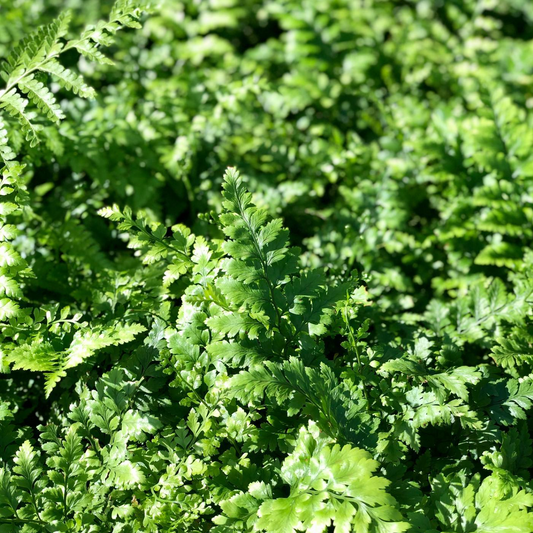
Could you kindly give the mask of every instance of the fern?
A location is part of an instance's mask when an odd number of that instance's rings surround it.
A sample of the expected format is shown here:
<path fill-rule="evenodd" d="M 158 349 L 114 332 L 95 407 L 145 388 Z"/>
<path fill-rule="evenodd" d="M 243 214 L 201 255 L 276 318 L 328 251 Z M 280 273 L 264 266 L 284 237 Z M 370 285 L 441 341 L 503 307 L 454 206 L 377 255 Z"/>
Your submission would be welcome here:
<path fill-rule="evenodd" d="M 43 372 L 45 377 L 45 392 L 48 397 L 62 377 L 66 376 L 66 371 L 80 364 L 91 356 L 97 351 L 110 346 L 114 346 L 130 342 L 135 339 L 136 335 L 143 332 L 145 328 L 138 324 L 124 324 L 116 323 L 88 329 L 81 324 L 71 340 L 70 345 L 63 350 L 59 351 L 48 341 L 42 338 L 38 338 L 27 344 L 22 344 L 11 350 L 5 359 L 12 364 L 13 369 L 23 369 L 38 372 Z"/>
<path fill-rule="evenodd" d="M 0 121 L 0 156 L 3 166 L 8 167 L 12 165 L 12 161 L 15 159 L 16 155 L 12 148 L 9 145 L 8 132 L 6 128 L 6 124 L 2 121 Z"/>
<path fill-rule="evenodd" d="M 477 384 L 481 378 L 481 373 L 475 369 L 470 367 L 456 367 L 451 370 L 443 372 L 428 369 L 424 361 L 414 357 L 407 359 L 397 359 L 388 361 L 380 367 L 380 372 L 386 372 L 391 373 L 398 372 L 421 384 L 427 384 L 443 403 L 450 393 L 455 394 L 464 401 L 468 401 L 469 392 L 467 386 Z"/>
<path fill-rule="evenodd" d="M 84 0 L 51 22 L 57 0 L 0 0 L 0 372 L 0 531 L 8 533 L 77 532 L 218 533 L 369 532 L 532 532 L 531 463 L 533 253 L 531 47 L 533 8 L 529 2 L 380 2 L 274 0 L 162 2 L 142 31 L 128 31 L 115 51 L 121 29 L 140 27 L 145 2 Z M 96 103 L 83 100 L 96 96 L 88 77 L 103 91 Z"/>
<path fill-rule="evenodd" d="M 14 485 L 20 490 L 22 507 L 16 514 L 20 513 L 27 518 L 42 522 L 40 510 L 42 503 L 41 501 L 43 489 L 45 485 L 42 478 L 42 469 L 39 464 L 38 459 L 38 455 L 29 441 L 25 441 L 20 448 L 14 458 L 13 477 Z"/>
<path fill-rule="evenodd" d="M 495 363 L 500 365 L 505 368 L 510 369 L 519 368 L 526 363 L 529 363 L 533 356 L 533 352 L 531 344 L 532 338 L 528 331 L 517 328 L 509 337 L 499 339 L 498 345 L 495 345 L 492 349 L 491 357 L 494 359 Z"/>
<path fill-rule="evenodd" d="M 113 6 L 108 21 L 100 21 L 94 26 L 87 27 L 78 40 L 69 41 L 66 46 L 73 47 L 81 54 L 93 61 L 104 64 L 113 64 L 113 62 L 102 53 L 99 48 L 103 46 L 109 47 L 113 43 L 116 32 L 125 27 L 133 28 L 137 29 L 141 27 L 139 20 L 143 9 L 147 8 L 149 4 L 130 0 L 118 0 Z"/>
<path fill-rule="evenodd" d="M 177 280 L 191 269 L 193 262 L 190 257 L 190 252 L 196 238 L 187 227 L 178 224 L 169 229 L 172 233 L 172 239 L 165 239 L 168 230 L 163 225 L 156 223 L 150 224 L 147 219 L 141 216 L 134 218 L 131 211 L 128 207 L 122 212 L 116 204 L 110 208 L 103 208 L 99 211 L 100 215 L 111 220 L 120 222 L 118 228 L 129 233 L 128 247 L 140 251 L 143 263 L 150 265 L 165 259 L 167 266 L 164 275 L 163 283 L 166 287 Z"/>
<path fill-rule="evenodd" d="M 38 142 L 38 132 L 41 126 L 35 119 L 36 113 L 27 110 L 30 101 L 34 104 L 39 115 L 57 124 L 66 117 L 47 85 L 37 77 L 41 73 L 51 74 L 53 79 L 57 77 L 62 86 L 84 97 L 94 97 L 94 91 L 87 86 L 81 77 L 62 67 L 56 58 L 70 49 L 89 43 L 110 45 L 113 41 L 113 35 L 122 27 L 137 27 L 136 19 L 141 13 L 140 8 L 130 2 L 119 1 L 112 11 L 110 21 L 99 25 L 97 30 L 88 28 L 77 41 L 65 41 L 71 14 L 66 11 L 50 24 L 40 27 L 14 47 L 2 66 L 1 75 L 7 85 L 0 92 L 0 108 L 19 121 L 26 139 L 32 147 Z M 28 325 L 27 313 L 22 312 L 19 301 L 23 295 L 17 277 L 26 267 L 26 263 L 10 242 L 18 235 L 14 226 L 7 223 L 7 217 L 17 213 L 25 199 L 25 188 L 21 178 L 22 166 L 15 162 L 16 154 L 9 144 L 9 130 L 0 116 L 0 162 L 3 166 L 1 190 L 2 198 L 7 198 L 0 205 L 0 227 L 2 238 L 0 244 L 0 320 L 4 322 L 11 321 L 10 327 L 4 329 L 4 338 L 8 338 L 15 323 Z M 64 353 L 58 353 L 47 338 L 35 334 L 18 346 L 8 343 L 10 352 L 5 360 L 13 363 L 15 368 L 22 368 L 46 373 L 46 395 L 50 392 L 68 368 L 76 365 L 102 347 L 132 339 L 128 334 L 122 335 L 129 327 L 112 326 L 106 330 L 95 330 L 89 335 L 74 338 L 69 349 Z M 80 228 L 71 222 L 70 237 Z M 19 329 L 15 325 L 14 336 L 19 337 Z M 97 39 L 98 31 L 108 36 Z M 137 334 L 141 329 L 131 326 Z M 94 256 L 94 248 L 88 252 Z"/>
<path fill-rule="evenodd" d="M 72 92 L 77 95 L 84 98 L 96 98 L 96 93 L 94 89 L 86 84 L 81 76 L 69 69 L 64 67 L 60 62 L 55 59 L 50 59 L 40 67 L 40 70 L 50 75 L 65 89 Z"/>
<path fill-rule="evenodd" d="M 291 533 L 295 531 L 326 531 L 331 524 L 338 531 L 406 531 L 410 526 L 401 520 L 401 515 L 397 508 L 395 499 L 384 490 L 390 484 L 386 479 L 373 475 L 378 466 L 366 451 L 347 445 L 341 448 L 322 436 L 316 426 L 311 423 L 308 428 L 301 428 L 293 451 L 285 460 L 281 468 L 281 479 L 291 487 L 289 497 L 266 499 L 268 492 L 263 488 L 263 501 L 258 509 L 254 530 L 275 533 Z M 218 518 L 218 524 L 240 517 L 237 510 L 246 501 L 233 499 L 233 505 L 222 504 L 223 509 L 230 511 L 227 518 Z"/>
<path fill-rule="evenodd" d="M 533 503 L 532 496 L 524 491 L 516 490 L 501 492 L 497 479 L 490 477 L 486 478 L 481 484 L 478 476 L 473 477 L 469 482 L 463 473 L 454 477 L 448 478 L 442 475 L 438 476 L 433 482 L 433 498 L 437 512 L 436 516 L 443 528 L 452 529 L 459 531 L 486 531 L 491 529 L 502 530 L 508 529 L 524 533 L 530 529 L 532 515 L 527 510 Z M 465 516 L 469 517 L 469 526 L 462 523 Z"/>
<path fill-rule="evenodd" d="M 318 369 L 306 368 L 295 356 L 282 363 L 265 362 L 263 366 L 243 372 L 232 378 L 227 384 L 231 396 L 239 399 L 242 403 L 252 405 L 265 396 L 275 405 L 286 409 L 291 417 L 301 412 L 315 420 L 319 428 L 327 435 L 342 442 L 359 443 L 368 439 L 372 429 L 369 416 L 365 415 L 363 398 L 353 395 L 351 391 L 343 388 L 334 373 L 324 364 Z"/>
<path fill-rule="evenodd" d="M 13 117 L 17 119 L 30 145 L 34 146 L 39 140 L 38 131 L 40 125 L 34 121 L 34 115 L 26 110 L 30 100 L 44 117 L 53 122 L 58 123 L 66 117 L 47 85 L 35 77 L 39 73 L 49 74 L 65 88 L 82 97 L 94 97 L 94 90 L 87 86 L 82 77 L 63 67 L 57 60 L 60 55 L 71 49 L 75 49 L 81 54 L 101 63 L 113 63 L 104 56 L 99 47 L 113 45 L 115 33 L 123 27 L 140 28 L 138 20 L 143 10 L 131 0 L 118 0 L 112 10 L 109 20 L 100 22 L 94 27 L 88 27 L 82 34 L 79 39 L 65 40 L 70 20 L 70 12 L 64 12 L 54 21 L 48 25 L 40 27 L 14 47 L 12 53 L 6 58 L 0 73 L 6 84 L 0 92 L 0 109 L 4 109 Z M 26 94 L 29 100 L 20 94 Z"/>
<path fill-rule="evenodd" d="M 49 521 L 68 521 L 76 511 L 81 511 L 84 506 L 84 482 L 88 477 L 81 465 L 81 460 L 85 450 L 76 427 L 71 427 L 63 439 L 59 436 L 58 426 L 49 425 L 41 428 L 41 438 L 43 442 L 43 449 L 47 454 L 47 466 L 50 470 L 48 476 L 54 485 L 47 492 L 46 496 L 49 502 L 45 512 L 45 518 Z"/>
<path fill-rule="evenodd" d="M 13 117 L 17 119 L 25 135 L 26 139 L 30 144 L 30 146 L 35 146 L 38 141 L 38 135 L 37 131 L 39 126 L 33 123 L 34 114 L 25 111 L 29 101 L 19 95 L 16 89 L 9 90 L 5 89 L 0 95 L 0 109 L 4 109 Z"/>
<path fill-rule="evenodd" d="M 114 371 L 101 377 L 93 394 L 73 407 L 70 417 L 74 424 L 66 431 L 54 424 L 39 427 L 40 435 L 40 454 L 29 441 L 23 442 L 14 456 L 12 467 L 7 466 L 0 468 L 0 526 L 7 530 L 22 528 L 50 529 L 75 528 L 78 517 L 83 516 L 84 525 L 105 524 L 108 502 L 106 498 L 113 490 L 137 487 L 143 475 L 132 454 L 124 452 L 129 440 L 137 442 L 160 427 L 158 421 L 152 417 L 145 417 L 139 409 L 135 396 L 139 391 L 139 384 L 128 371 Z M 97 424 L 105 433 L 106 425 L 105 419 L 112 426 L 113 442 L 101 443 L 92 436 Z M 87 498 L 87 483 L 100 483 L 100 496 Z M 100 477 L 105 470 L 105 478 Z M 94 514 L 88 515 L 90 509 Z"/>
<path fill-rule="evenodd" d="M 39 110 L 49 120 L 58 124 L 65 116 L 59 105 L 49 89 L 41 82 L 34 79 L 26 79 L 19 82 L 18 86 L 22 92 L 26 94 L 30 100 Z"/>
<path fill-rule="evenodd" d="M 253 340 L 262 336 L 274 343 L 284 339 L 284 353 L 288 354 L 292 346 L 305 336 L 311 337 L 325 333 L 335 304 L 343 298 L 348 285 L 329 287 L 325 285 L 325 279 L 320 272 L 311 272 L 295 277 L 297 265 L 297 250 L 288 246 L 287 231 L 282 228 L 280 220 L 268 220 L 266 211 L 255 206 L 236 169 L 228 169 L 225 175 L 224 190 L 224 213 L 220 215 L 223 230 L 229 238 L 222 247 L 229 257 L 224 264 L 225 275 L 216 281 L 214 288 L 223 300 L 232 304 L 229 308 L 223 308 L 219 314 L 208 319 L 208 324 L 212 330 L 232 338 L 242 334 Z"/>
<path fill-rule="evenodd" d="M 509 380 L 507 387 L 509 394 L 508 398 L 502 404 L 508 409 L 513 420 L 523 420 L 527 418 L 525 411 L 526 410 L 531 408 L 533 404 L 533 380 L 528 379 L 521 382 L 520 383 L 515 380 Z"/>
<path fill-rule="evenodd" d="M 505 491 L 513 490 L 514 486 L 524 486 L 529 476 L 528 468 L 532 465 L 531 456 L 531 440 L 528 432 L 524 424 L 520 424 L 517 428 L 513 428 L 507 433 L 503 434 L 499 442 L 494 445 L 490 450 L 485 451 L 481 459 L 485 468 L 493 473 L 495 478 L 500 480 L 501 484 Z"/>

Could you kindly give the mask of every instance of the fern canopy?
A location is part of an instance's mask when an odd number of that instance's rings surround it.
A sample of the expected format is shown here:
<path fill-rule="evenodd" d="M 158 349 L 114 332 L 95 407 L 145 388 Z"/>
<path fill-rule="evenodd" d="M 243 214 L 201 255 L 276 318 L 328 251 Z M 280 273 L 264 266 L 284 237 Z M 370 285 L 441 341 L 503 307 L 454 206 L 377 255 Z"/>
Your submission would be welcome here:
<path fill-rule="evenodd" d="M 533 529 L 533 311 L 533 76 L 533 6 L 527 1 L 251 0 L 68 1 L 69 10 L 58 0 L 0 1 L 0 533 L 530 533 Z"/>

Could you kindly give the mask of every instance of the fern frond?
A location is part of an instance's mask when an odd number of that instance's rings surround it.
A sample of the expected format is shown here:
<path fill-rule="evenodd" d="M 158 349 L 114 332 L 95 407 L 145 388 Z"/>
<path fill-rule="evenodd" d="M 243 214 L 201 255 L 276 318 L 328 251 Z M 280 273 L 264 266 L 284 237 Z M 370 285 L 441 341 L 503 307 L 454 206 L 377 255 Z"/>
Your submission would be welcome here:
<path fill-rule="evenodd" d="M 15 159 L 16 155 L 12 148 L 9 145 L 8 134 L 7 130 L 6 125 L 0 117 L 0 161 L 4 166 L 9 167 L 12 161 Z"/>
<path fill-rule="evenodd" d="M 314 424 L 310 423 L 308 428 L 302 428 L 294 450 L 284 461 L 281 470 L 282 481 L 290 485 L 290 493 L 288 497 L 265 500 L 259 508 L 257 521 L 254 529 L 271 533 L 294 533 L 298 531 L 323 531 L 331 524 L 339 531 L 350 531 L 354 530 L 367 532 L 373 526 L 380 530 L 400 532 L 408 530 L 410 525 L 403 521 L 395 499 L 385 491 L 390 481 L 374 475 L 379 465 L 367 451 L 346 445 L 342 447 L 325 439 Z"/>
<path fill-rule="evenodd" d="M 527 416 L 526 411 L 533 407 L 533 379 L 529 378 L 524 378 L 504 380 L 494 383 L 487 387 L 486 391 L 491 397 L 491 401 L 486 408 L 489 412 L 495 421 L 506 426 L 515 425 L 521 420 L 526 420 Z"/>
<path fill-rule="evenodd" d="M 421 361 L 406 359 L 396 359 L 387 362 L 380 367 L 380 372 L 398 372 L 415 380 L 420 384 L 428 384 L 443 403 L 450 392 L 467 402 L 469 394 L 467 385 L 475 385 L 481 378 L 481 373 L 474 368 L 465 366 L 454 368 L 445 372 L 440 372 L 428 369 L 425 364 Z"/>
<path fill-rule="evenodd" d="M 38 81 L 31 76 L 29 76 L 17 84 L 23 93 L 26 93 L 30 101 L 34 103 L 39 110 L 51 121 L 57 124 L 66 117 L 64 114 L 52 93 L 42 82 Z"/>
<path fill-rule="evenodd" d="M 2 66 L 2 76 L 7 85 L 0 93 L 0 109 L 4 109 L 19 121 L 28 140 L 33 147 L 38 141 L 38 126 L 33 123 L 34 117 L 25 111 L 29 101 L 20 95 L 20 92 L 27 94 L 30 100 L 45 118 L 57 124 L 64 118 L 64 114 L 50 90 L 44 82 L 35 79 L 35 72 L 41 72 L 52 75 L 64 88 L 84 97 L 94 97 L 94 91 L 86 85 L 82 77 L 61 66 L 57 59 L 61 54 L 70 49 L 77 49 L 79 53 L 101 63 L 112 63 L 99 51 L 99 46 L 108 46 L 113 43 L 115 33 L 123 27 L 139 27 L 138 20 L 142 12 L 142 8 L 130 1 L 118 0 L 113 9 L 109 20 L 100 22 L 95 26 L 88 27 L 77 40 L 64 41 L 70 20 L 70 12 L 64 12 L 53 22 L 36 30 L 24 39 L 15 47 Z"/>
<path fill-rule="evenodd" d="M 229 167 L 224 176 L 223 194 L 225 211 L 220 215 L 223 230 L 228 238 L 222 246 L 229 257 L 224 263 L 225 276 L 216 281 L 215 288 L 226 301 L 231 303 L 231 309 L 226 309 L 208 319 L 208 324 L 213 330 L 231 337 L 246 335 L 253 339 L 262 334 L 268 337 L 282 335 L 288 344 L 304 334 L 319 335 L 324 333 L 334 307 L 345 295 L 349 284 L 340 286 L 327 286 L 324 276 L 317 272 L 304 272 L 297 276 L 297 249 L 289 247 L 288 233 L 279 219 L 269 220 L 266 210 L 256 207 L 237 170 Z"/>
<path fill-rule="evenodd" d="M 11 243 L 7 242 L 2 242 L 0 245 L 0 268 L 9 267 L 9 268 L 16 267 L 23 264 L 25 262 L 20 255 L 16 250 Z"/>
<path fill-rule="evenodd" d="M 38 454 L 29 441 L 25 441 L 17 452 L 14 458 L 15 465 L 13 469 L 14 474 L 12 478 L 22 493 L 22 501 L 26 504 L 24 510 L 20 514 L 32 517 L 37 517 L 40 521 L 41 496 L 45 483 L 41 475 L 42 471 L 38 458 Z"/>
<path fill-rule="evenodd" d="M 509 380 L 507 387 L 509 392 L 509 396 L 503 404 L 507 407 L 511 416 L 516 420 L 527 420 L 526 410 L 530 410 L 533 405 L 533 379 L 524 379 L 523 381 L 513 380 Z"/>
<path fill-rule="evenodd" d="M 51 59 L 43 64 L 40 68 L 40 70 L 49 74 L 64 88 L 83 98 L 94 98 L 96 94 L 95 90 L 86 84 L 82 76 L 77 74 L 71 70 L 62 66 L 57 60 Z"/>
<path fill-rule="evenodd" d="M 10 471 L 6 468 L 2 467 L 0 470 L 0 507 L 2 511 L 2 516 L 8 519 L 16 518 L 18 508 L 23 496 L 21 491 L 14 482 Z"/>
<path fill-rule="evenodd" d="M 115 34 L 121 29 L 125 27 L 134 28 L 141 28 L 139 20 L 143 10 L 148 8 L 148 4 L 129 0 L 117 0 L 112 9 L 108 20 L 99 22 L 94 26 L 87 27 L 81 35 L 80 39 L 69 41 L 66 46 L 70 48 L 74 48 L 81 54 L 91 60 L 103 64 L 113 65 L 113 62 L 102 53 L 99 48 L 103 46 L 107 47 L 113 44 Z"/>
<path fill-rule="evenodd" d="M 464 471 L 450 475 L 440 474 L 431 481 L 432 485 L 431 497 L 437 509 L 437 518 L 441 525 L 440 530 L 447 531 L 461 530 L 463 521 L 467 517 L 473 531 L 514 531 L 518 533 L 527 533 L 533 526 L 533 514 L 527 511 L 533 504 L 533 496 L 525 491 L 515 489 L 503 492 L 497 476 L 489 476 L 480 483 L 480 476 L 476 475 L 468 479 Z"/>
<path fill-rule="evenodd" d="M 8 298 L 2 298 L 0 301 L 0 320 L 4 321 L 4 320 L 12 318 L 18 316 L 20 312 L 20 306 L 15 302 Z"/>
<path fill-rule="evenodd" d="M 80 332 L 76 333 L 69 347 L 65 352 L 62 363 L 62 369 L 68 369 L 78 365 L 84 360 L 93 355 L 96 351 L 111 345 L 118 345 L 130 342 L 139 334 L 145 331 L 145 327 L 138 324 L 116 324 L 102 328 L 94 328 L 90 331 Z"/>
<path fill-rule="evenodd" d="M 482 249 L 475 259 L 475 264 L 480 265 L 493 265 L 501 267 L 507 267 L 512 268 L 521 263 L 524 253 L 521 247 L 512 243 L 503 242 L 502 242 L 488 244 L 483 250 Z"/>
<path fill-rule="evenodd" d="M 259 209 L 253 204 L 251 194 L 246 190 L 237 170 L 229 167 L 224 176 L 224 206 L 227 212 L 220 216 L 224 231 L 231 240 L 225 244 L 225 251 L 237 261 L 255 261 L 261 269 L 264 277 L 270 266 L 284 259 L 288 251 L 288 232 L 282 228 L 281 220 L 273 220 L 267 223 L 268 216 L 266 209 Z M 246 277 L 247 282 L 252 280 Z"/>
<path fill-rule="evenodd" d="M 4 274 L 0 275 L 0 276 L 0 296 L 6 296 L 10 298 L 14 298 L 19 297 L 23 294 L 18 283 L 16 280 Z"/>
<path fill-rule="evenodd" d="M 140 324 L 124 324 L 117 323 L 99 327 L 95 327 L 78 330 L 67 348 L 60 351 L 56 350 L 50 342 L 36 340 L 29 344 L 23 344 L 10 351 L 5 360 L 12 364 L 13 369 L 21 369 L 44 373 L 45 379 L 45 392 L 48 397 L 56 385 L 66 374 L 66 370 L 77 366 L 90 357 L 97 351 L 109 346 L 122 344 L 130 342 L 139 334 L 146 330 Z"/>
<path fill-rule="evenodd" d="M 533 361 L 533 339 L 527 330 L 518 329 L 506 338 L 500 338 L 497 345 L 492 348 L 491 356 L 496 363 L 507 369 L 513 369 L 518 368 L 525 363 Z"/>
<path fill-rule="evenodd" d="M 334 372 L 324 364 L 317 368 L 306 367 L 297 357 L 291 357 L 286 361 L 279 363 L 269 361 L 242 372 L 230 379 L 226 384 L 230 397 L 236 398 L 244 405 L 250 406 L 262 401 L 265 396 L 269 403 L 286 409 L 289 415 L 293 416 L 302 411 L 314 419 L 322 430 L 333 438 L 348 442 L 360 442 L 359 432 L 371 432 L 367 419 L 362 413 L 365 404 L 361 392 L 356 395 L 342 386 Z"/>
<path fill-rule="evenodd" d="M 33 115 L 25 111 L 29 101 L 19 95 L 15 87 L 8 92 L 0 93 L 0 109 L 4 109 L 13 117 L 18 120 L 26 139 L 30 144 L 30 146 L 35 146 L 38 142 L 38 127 L 33 122 Z"/>
<path fill-rule="evenodd" d="M 56 20 L 48 25 L 38 28 L 33 32 L 21 40 L 12 50 L 2 65 L 2 76 L 8 85 L 22 75 L 24 71 L 41 62 L 52 53 L 53 49 L 58 46 L 59 39 L 66 34 L 71 17 L 71 13 L 68 10 L 61 13 Z"/>
<path fill-rule="evenodd" d="M 80 40 L 78 41 L 71 41 L 69 44 L 78 51 L 81 55 L 94 62 L 105 65 L 114 65 L 114 62 L 110 59 L 99 49 L 98 44 L 88 40 Z"/>

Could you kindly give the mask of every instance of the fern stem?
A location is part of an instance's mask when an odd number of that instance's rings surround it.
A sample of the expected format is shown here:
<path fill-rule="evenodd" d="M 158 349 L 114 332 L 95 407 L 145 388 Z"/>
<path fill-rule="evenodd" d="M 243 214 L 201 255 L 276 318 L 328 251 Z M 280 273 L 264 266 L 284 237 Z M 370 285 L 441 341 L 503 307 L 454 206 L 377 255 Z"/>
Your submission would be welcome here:
<path fill-rule="evenodd" d="M 39 518 L 38 520 L 28 519 L 23 519 L 18 517 L 16 518 L 0 518 L 0 524 L 18 524 L 22 525 L 29 524 L 40 526 L 42 527 L 45 524 L 44 521 Z"/>
<path fill-rule="evenodd" d="M 355 338 L 352 327 L 349 320 L 348 313 L 348 308 L 349 298 L 348 293 L 346 298 L 343 316 L 348 332 L 348 336 L 350 344 L 356 356 L 360 377 L 363 373 L 363 366 L 359 350 L 358 344 Z M 363 379 L 361 377 L 361 383 L 364 397 L 367 403 L 367 409 L 370 409 L 370 405 L 369 401 L 368 392 Z"/>

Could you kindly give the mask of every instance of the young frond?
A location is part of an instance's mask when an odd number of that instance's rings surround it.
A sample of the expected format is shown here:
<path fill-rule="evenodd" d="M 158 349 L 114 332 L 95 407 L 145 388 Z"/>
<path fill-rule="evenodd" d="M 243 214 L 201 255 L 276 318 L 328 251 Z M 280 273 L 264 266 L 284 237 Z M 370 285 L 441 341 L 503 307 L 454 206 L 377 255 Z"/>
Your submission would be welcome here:
<path fill-rule="evenodd" d="M 320 335 L 325 333 L 336 303 L 343 299 L 350 285 L 328 286 L 323 275 L 315 271 L 297 273 L 297 249 L 289 247 L 288 233 L 279 219 L 270 220 L 266 210 L 256 207 L 237 170 L 230 167 L 225 173 L 223 186 L 224 212 L 219 216 L 223 231 L 228 237 L 222 247 L 229 257 L 223 262 L 224 276 L 216 280 L 215 287 L 223 301 L 230 302 L 229 307 L 222 306 L 221 312 L 207 319 L 208 326 L 218 333 L 229 337 L 244 336 L 254 339 L 263 336 L 267 338 L 284 337 L 287 349 L 303 335 Z"/>

